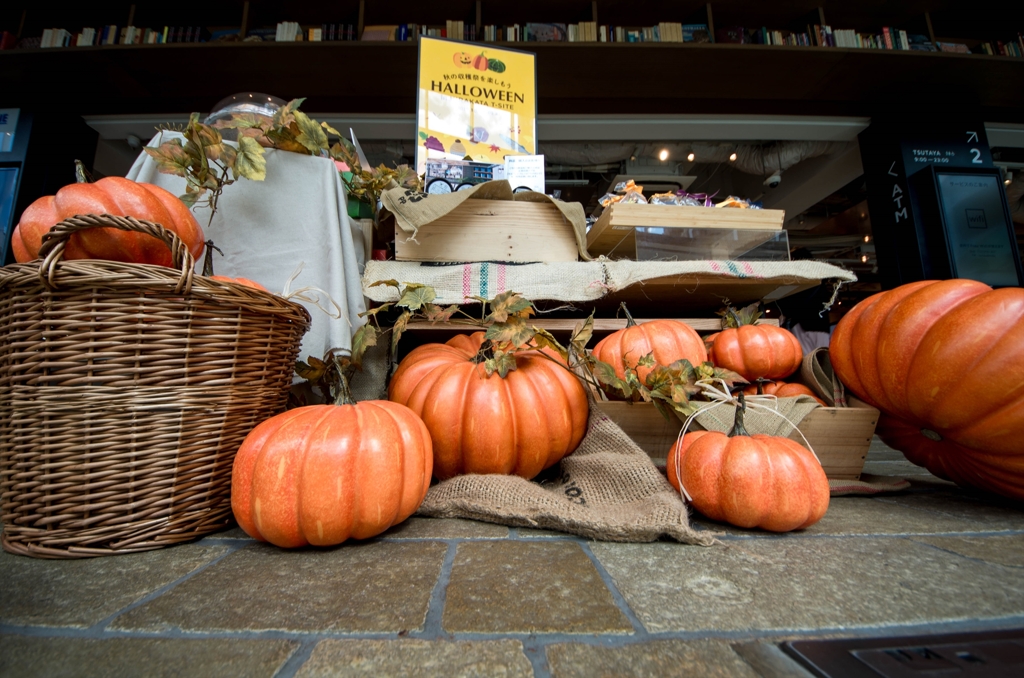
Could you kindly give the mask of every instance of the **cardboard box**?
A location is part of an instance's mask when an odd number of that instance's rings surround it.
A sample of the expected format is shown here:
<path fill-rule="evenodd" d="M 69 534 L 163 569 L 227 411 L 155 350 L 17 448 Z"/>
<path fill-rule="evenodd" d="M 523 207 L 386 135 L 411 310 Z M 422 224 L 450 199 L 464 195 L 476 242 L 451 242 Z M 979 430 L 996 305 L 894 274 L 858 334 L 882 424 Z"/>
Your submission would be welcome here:
<path fill-rule="evenodd" d="M 784 210 L 761 210 L 640 204 L 614 204 L 604 211 L 588 233 L 587 248 L 591 256 L 605 255 L 614 258 L 637 259 L 636 228 L 695 229 L 714 229 L 735 231 L 738 238 L 737 251 L 742 253 L 782 231 L 785 215 Z M 715 253 L 709 250 L 702 258 L 709 259 L 714 258 L 727 259 L 736 257 L 721 252 Z"/>
<path fill-rule="evenodd" d="M 852 398 L 850 408 L 818 408 L 809 413 L 799 425 L 830 479 L 859 479 L 879 416 L 879 410 Z M 663 464 L 682 427 L 682 422 L 666 420 L 651 403 L 608 402 L 597 403 L 602 411 L 618 425 L 659 464 Z M 789 437 L 803 445 L 803 438 L 795 431 Z"/>
<path fill-rule="evenodd" d="M 396 229 L 396 260 L 403 261 L 469 262 L 482 261 L 513 262 L 561 262 L 578 261 L 579 253 L 572 225 L 553 203 L 543 202 L 469 199 L 444 216 L 421 227 L 414 241 L 402 229 Z"/>

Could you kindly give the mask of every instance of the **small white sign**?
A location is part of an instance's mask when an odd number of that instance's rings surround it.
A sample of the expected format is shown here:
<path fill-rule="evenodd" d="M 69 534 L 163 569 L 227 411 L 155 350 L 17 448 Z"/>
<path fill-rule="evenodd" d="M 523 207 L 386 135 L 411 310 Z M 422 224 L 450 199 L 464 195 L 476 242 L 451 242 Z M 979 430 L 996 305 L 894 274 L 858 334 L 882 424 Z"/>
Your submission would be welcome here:
<path fill-rule="evenodd" d="M 544 155 L 526 155 L 514 156 L 510 155 L 505 157 L 505 176 L 514 191 L 524 187 L 540 193 L 545 193 L 545 172 Z"/>
<path fill-rule="evenodd" d="M 11 152 L 15 136 L 20 109 L 8 108 L 10 109 L 0 109 L 0 152 Z"/>

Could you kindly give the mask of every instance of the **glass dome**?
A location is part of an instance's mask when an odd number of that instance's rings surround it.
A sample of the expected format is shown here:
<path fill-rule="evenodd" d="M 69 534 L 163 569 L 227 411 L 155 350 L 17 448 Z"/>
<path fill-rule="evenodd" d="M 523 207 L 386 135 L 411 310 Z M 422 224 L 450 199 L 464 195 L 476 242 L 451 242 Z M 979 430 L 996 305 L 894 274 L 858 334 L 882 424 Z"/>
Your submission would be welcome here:
<path fill-rule="evenodd" d="M 234 94 L 223 99 L 214 107 L 204 122 L 218 128 L 222 128 L 224 124 L 241 114 L 251 114 L 271 122 L 276 111 L 285 105 L 285 101 L 279 98 L 265 93 L 251 92 L 244 92 Z M 222 131 L 224 138 L 235 140 L 236 130 L 231 129 Z"/>

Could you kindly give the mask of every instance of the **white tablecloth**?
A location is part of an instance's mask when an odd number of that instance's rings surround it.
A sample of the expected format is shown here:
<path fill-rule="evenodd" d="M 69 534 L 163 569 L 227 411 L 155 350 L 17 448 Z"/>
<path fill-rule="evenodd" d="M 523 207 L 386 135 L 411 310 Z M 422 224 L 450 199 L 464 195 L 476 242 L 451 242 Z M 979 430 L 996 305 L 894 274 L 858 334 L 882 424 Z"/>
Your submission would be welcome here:
<path fill-rule="evenodd" d="M 310 311 L 313 322 L 302 343 L 300 357 L 322 357 L 329 348 L 350 348 L 352 332 L 364 322 L 358 315 L 366 309 L 359 279 L 364 265 L 363 234 L 347 217 L 346 198 L 343 186 L 333 161 L 269 148 L 266 152 L 266 181 L 258 182 L 242 179 L 224 189 L 213 223 L 208 227 L 209 211 L 208 207 L 197 207 L 194 212 L 208 239 L 212 239 L 225 256 L 214 253 L 215 274 L 253 279 L 277 294 L 283 291 L 287 281 L 302 264 L 302 271 L 290 285 L 291 290 L 310 286 L 322 289 L 340 308 L 340 318 L 333 318 L 308 301 L 295 299 Z M 143 151 L 126 178 L 158 185 L 179 196 L 185 192 L 185 179 L 176 176 L 159 173 L 155 162 Z M 148 146 L 154 147 L 180 134 L 172 132 L 157 133 Z M 337 317 L 338 309 L 321 293 L 319 302 Z M 201 271 L 202 262 L 197 262 L 197 271 Z"/>

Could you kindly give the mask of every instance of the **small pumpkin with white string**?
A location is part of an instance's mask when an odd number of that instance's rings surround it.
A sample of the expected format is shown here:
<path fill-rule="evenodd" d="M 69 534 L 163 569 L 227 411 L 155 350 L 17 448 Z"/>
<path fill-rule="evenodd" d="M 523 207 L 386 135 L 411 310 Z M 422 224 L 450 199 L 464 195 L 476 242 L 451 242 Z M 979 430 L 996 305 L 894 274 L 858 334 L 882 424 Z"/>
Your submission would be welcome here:
<path fill-rule="evenodd" d="M 696 510 L 709 518 L 745 528 L 756 527 L 775 532 L 784 532 L 806 528 L 818 522 L 827 511 L 830 494 L 828 480 L 820 463 L 811 451 L 789 438 L 748 433 L 744 425 L 744 416 L 747 406 L 744 395 L 740 391 L 733 429 L 729 433 L 698 431 L 686 433 L 671 449 L 667 462 L 668 479 L 673 486 L 684 494 Z"/>

